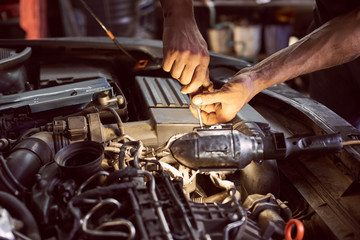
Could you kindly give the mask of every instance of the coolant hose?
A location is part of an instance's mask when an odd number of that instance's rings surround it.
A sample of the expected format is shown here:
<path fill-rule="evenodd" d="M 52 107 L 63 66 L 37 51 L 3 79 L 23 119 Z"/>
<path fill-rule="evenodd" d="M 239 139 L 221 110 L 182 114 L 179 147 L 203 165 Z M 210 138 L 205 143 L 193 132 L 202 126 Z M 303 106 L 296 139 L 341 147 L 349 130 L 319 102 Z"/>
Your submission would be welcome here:
<path fill-rule="evenodd" d="M 38 227 L 34 218 L 30 211 L 27 208 L 22 202 L 15 197 L 5 192 L 0 191 L 0 206 L 4 208 L 10 213 L 11 217 L 12 217 L 19 220 L 23 222 L 23 231 L 20 231 L 28 237 L 33 240 L 39 240 L 41 239 Z"/>
<path fill-rule="evenodd" d="M 102 109 L 110 112 L 111 112 L 115 118 L 121 135 L 124 135 L 125 133 L 125 128 L 120 116 L 113 108 L 107 107 L 109 108 L 106 108 Z"/>
<path fill-rule="evenodd" d="M 24 194 L 35 182 L 35 176 L 38 172 L 41 167 L 53 159 L 53 153 L 48 144 L 44 141 L 38 138 L 31 137 L 23 140 L 16 145 L 12 150 L 9 156 L 5 160 L 1 155 L 0 160 L 0 189 L 8 192 L 13 194 L 17 196 Z"/>

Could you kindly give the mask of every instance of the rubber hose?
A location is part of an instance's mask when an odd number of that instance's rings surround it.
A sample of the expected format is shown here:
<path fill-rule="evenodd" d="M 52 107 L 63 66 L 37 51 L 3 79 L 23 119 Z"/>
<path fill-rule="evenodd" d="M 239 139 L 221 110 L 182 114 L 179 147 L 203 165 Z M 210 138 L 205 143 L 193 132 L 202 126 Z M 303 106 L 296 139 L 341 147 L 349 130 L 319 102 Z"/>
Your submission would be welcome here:
<path fill-rule="evenodd" d="M 15 197 L 5 192 L 1 191 L 0 192 L 0 206 L 4 208 L 10 213 L 11 217 L 22 221 L 24 224 L 22 233 L 23 233 L 31 239 L 36 240 L 41 240 L 41 238 L 38 227 L 36 223 L 35 219 L 31 213 L 25 205 L 19 200 Z"/>

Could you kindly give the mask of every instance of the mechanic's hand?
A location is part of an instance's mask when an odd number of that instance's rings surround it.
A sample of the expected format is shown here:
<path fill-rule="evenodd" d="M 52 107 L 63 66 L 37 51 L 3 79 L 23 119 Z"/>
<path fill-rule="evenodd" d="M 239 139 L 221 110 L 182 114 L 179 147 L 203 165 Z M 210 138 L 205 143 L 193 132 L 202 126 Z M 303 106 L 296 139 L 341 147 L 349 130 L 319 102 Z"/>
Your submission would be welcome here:
<path fill-rule="evenodd" d="M 164 20 L 163 41 L 163 50 L 164 56 L 163 69 L 168 72 L 170 72 L 172 77 L 178 80 L 184 86 L 181 90 L 182 93 L 187 94 L 194 92 L 202 86 L 207 87 L 210 83 L 208 75 L 209 55 L 207 47 L 207 44 L 199 31 L 195 21 L 193 18 L 175 18 Z"/>
<path fill-rule="evenodd" d="M 203 93 L 195 95 L 192 99 L 193 103 L 197 105 L 201 105 L 201 115 L 203 123 L 207 125 L 210 125 L 218 123 L 225 122 L 232 120 L 240 109 L 254 96 L 259 92 L 259 88 L 258 88 L 249 74 L 239 72 L 220 89 L 213 92 Z M 197 119 L 197 110 L 191 107 L 190 108 L 192 113 Z"/>

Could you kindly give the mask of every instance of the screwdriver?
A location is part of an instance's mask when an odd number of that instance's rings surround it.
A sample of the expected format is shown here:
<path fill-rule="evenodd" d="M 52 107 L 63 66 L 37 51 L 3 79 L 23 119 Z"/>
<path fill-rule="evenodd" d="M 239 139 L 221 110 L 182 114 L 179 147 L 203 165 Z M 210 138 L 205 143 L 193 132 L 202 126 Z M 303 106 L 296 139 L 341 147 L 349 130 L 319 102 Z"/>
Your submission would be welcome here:
<path fill-rule="evenodd" d="M 201 129 L 203 129 L 203 124 L 201 114 L 201 106 L 199 105 L 194 104 L 192 100 L 192 97 L 200 93 L 203 93 L 205 89 L 205 93 L 206 92 L 212 91 L 210 89 L 214 90 L 213 89 L 213 84 L 209 79 L 205 79 L 205 80 L 202 86 L 201 86 L 196 90 L 190 93 L 189 96 L 189 97 L 191 104 L 192 107 L 197 110 L 197 113 Z"/>
<path fill-rule="evenodd" d="M 197 111 L 200 125 L 201 129 L 203 129 L 203 125 L 201 115 L 200 108 L 201 107 L 197 106 Z"/>
<path fill-rule="evenodd" d="M 198 118 L 201 129 L 203 129 L 203 125 L 202 121 L 201 114 L 200 106 L 193 103 L 192 98 L 192 96 L 197 94 L 198 93 L 199 93 L 201 88 L 200 88 L 194 92 L 190 94 L 189 95 L 190 102 L 192 107 L 197 110 Z"/>

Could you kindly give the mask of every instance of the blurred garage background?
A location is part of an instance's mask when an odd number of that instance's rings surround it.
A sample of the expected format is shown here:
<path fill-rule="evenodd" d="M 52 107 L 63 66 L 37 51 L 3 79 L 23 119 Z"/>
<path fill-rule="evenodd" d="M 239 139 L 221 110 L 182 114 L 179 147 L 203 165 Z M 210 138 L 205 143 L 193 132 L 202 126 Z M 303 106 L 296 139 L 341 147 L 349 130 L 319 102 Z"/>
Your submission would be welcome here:
<path fill-rule="evenodd" d="M 257 63 L 269 55 L 285 47 L 305 35 L 311 23 L 314 0 L 194 0 L 194 11 L 199 28 L 207 42 L 210 50 L 214 52 L 244 59 L 251 63 Z M 105 36 L 105 32 L 84 8 L 78 0 L 0 0 L 0 38 L 4 39 L 13 38 L 25 38 L 30 39 L 60 37 Z M 159 0 L 85 0 L 97 16 L 114 35 L 122 37 L 133 37 L 145 39 L 161 39 L 162 31 L 162 13 Z M 307 77 L 303 76 L 286 83 L 300 92 L 307 93 Z"/>

